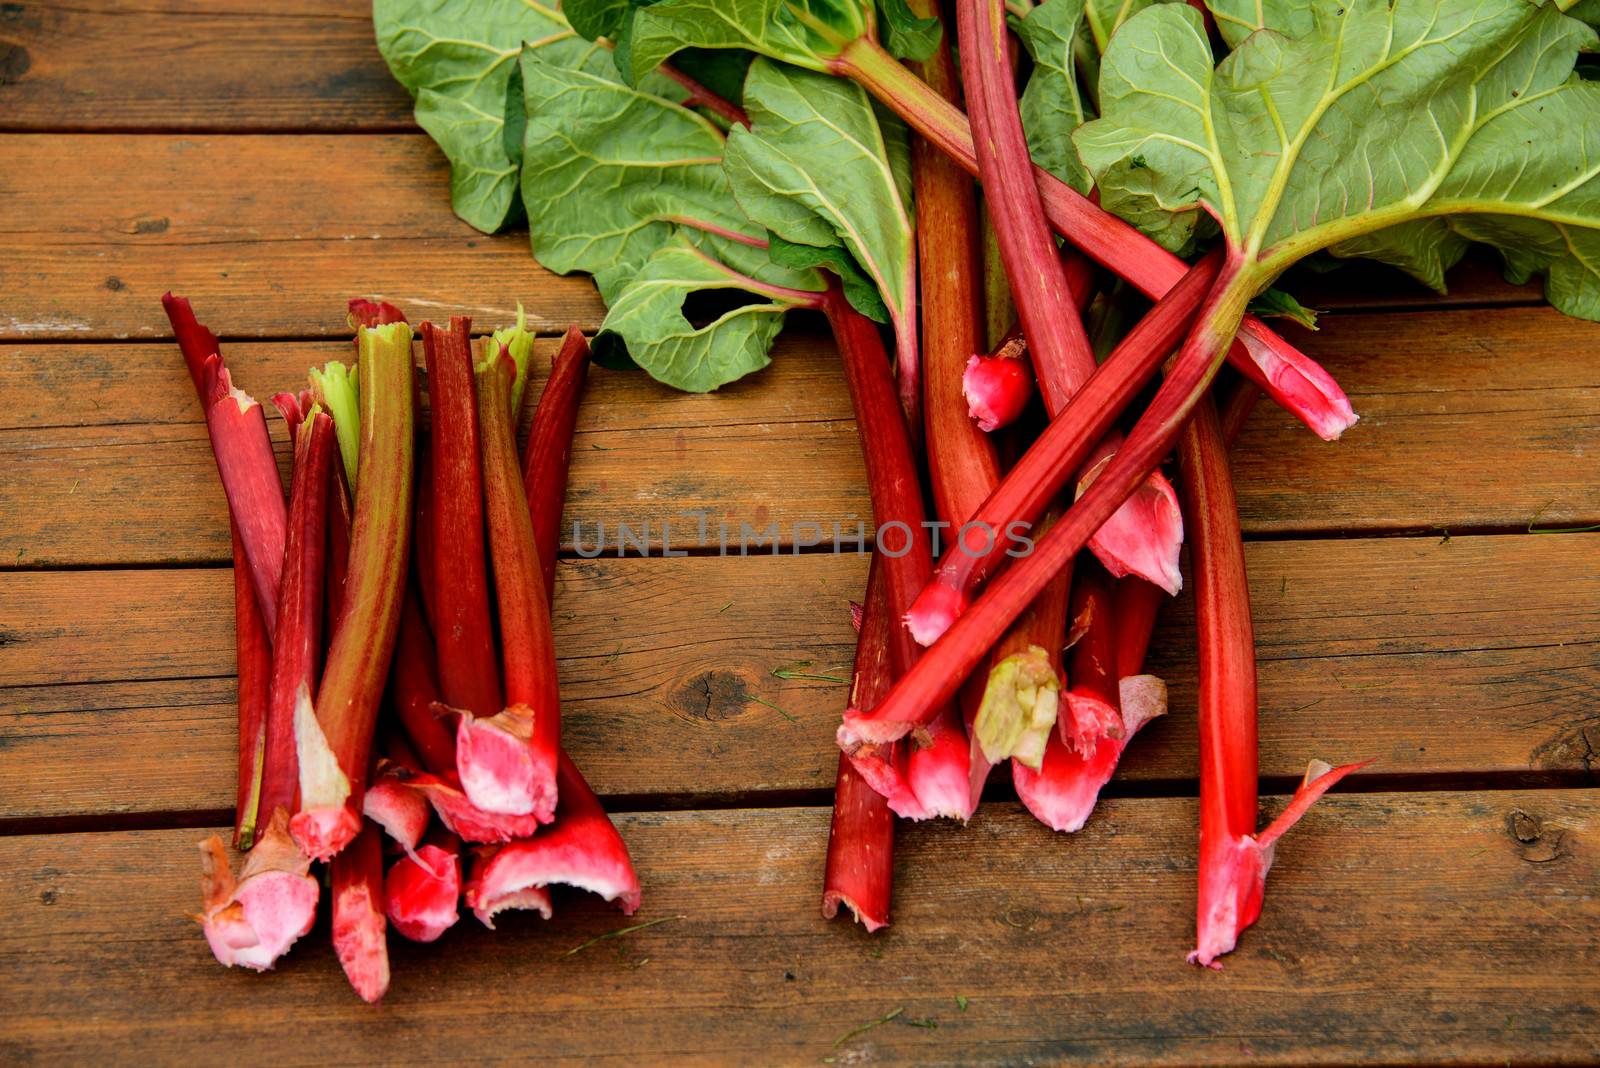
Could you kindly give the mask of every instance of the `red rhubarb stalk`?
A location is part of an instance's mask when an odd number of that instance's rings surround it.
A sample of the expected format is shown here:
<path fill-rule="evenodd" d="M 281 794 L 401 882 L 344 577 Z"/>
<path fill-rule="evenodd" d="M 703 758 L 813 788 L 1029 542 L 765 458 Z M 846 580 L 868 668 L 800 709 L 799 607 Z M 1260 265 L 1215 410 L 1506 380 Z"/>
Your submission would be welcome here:
<path fill-rule="evenodd" d="M 267 626 L 275 632 L 278 587 L 281 576 L 287 521 L 287 510 L 262 405 L 233 386 L 229 372 L 217 354 L 205 361 L 206 384 L 202 396 L 209 436 L 232 516 L 239 527 L 257 594 Z"/>
<path fill-rule="evenodd" d="M 501 847 L 474 869 L 465 900 L 485 926 L 493 928 L 493 916 L 509 907 L 527 908 L 527 892 L 559 883 L 583 889 L 616 903 L 629 916 L 639 907 L 641 891 L 627 848 L 599 801 L 584 781 L 570 758 L 562 751 L 557 774 L 561 801 L 554 824 L 532 836 Z"/>
<path fill-rule="evenodd" d="M 1096 370 L 1096 361 L 1041 202 L 1023 129 L 1013 76 L 1004 0 L 957 0 L 961 56 L 979 170 L 1004 265 L 1047 412 L 1054 418 Z M 1170 487 L 1159 473 L 1151 473 L 1152 486 L 1120 508 L 1090 547 L 1118 574 L 1137 573 L 1176 591 L 1177 560 L 1183 534 L 1175 506 L 1169 513 L 1146 506 L 1144 496 L 1171 497 Z M 1073 257 L 1083 289 L 1091 283 L 1081 259 Z"/>
<path fill-rule="evenodd" d="M 236 881 L 222 840 L 214 835 L 200 844 L 202 863 L 202 913 L 196 917 L 218 962 L 266 971 L 300 938 L 312 929 L 320 885 L 309 873 L 310 862 L 296 847 L 287 831 L 287 812 L 276 810 L 247 857 Z"/>
<path fill-rule="evenodd" d="M 359 332 L 361 394 L 359 476 L 342 621 L 331 645 L 315 703 L 297 702 L 295 720 L 302 809 L 291 824 L 295 839 L 308 855 L 324 860 L 338 853 L 359 832 L 361 807 L 377 711 L 399 623 L 405 583 L 411 513 L 414 412 L 411 331 L 405 324 L 391 324 Z"/>
<path fill-rule="evenodd" d="M 479 429 L 469 319 L 453 316 L 447 330 L 424 321 L 421 330 L 432 416 L 430 441 L 431 485 L 432 618 L 441 687 L 446 704 L 474 716 L 493 716 L 503 708 L 491 621 L 484 537 L 483 490 L 480 463 Z"/>
<path fill-rule="evenodd" d="M 560 528 L 577 415 L 590 360 L 590 347 L 578 327 L 570 327 L 555 357 L 534 414 L 531 431 L 523 456 L 523 473 L 535 544 L 539 548 L 545 590 L 553 594 L 555 565 L 561 534 Z"/>
<path fill-rule="evenodd" d="M 506 707 L 495 715 L 478 719 L 462 715 L 457 732 L 457 767 L 468 797 L 484 811 L 514 815 L 532 814 L 542 823 L 553 819 L 558 795 L 557 768 L 560 739 L 560 714 L 557 666 L 546 593 L 516 452 L 510 400 L 516 369 L 504 348 L 496 345 L 476 371 L 483 475 L 495 589 L 498 599 Z M 443 584 L 445 576 L 435 575 L 435 584 Z"/>
<path fill-rule="evenodd" d="M 1237 271 L 1230 267 L 1211 289 L 1194 328 L 1148 408 L 1113 459 L 1063 517 L 1026 555 L 1005 571 L 896 684 L 890 695 L 874 709 L 850 709 L 839 731 L 839 742 L 847 752 L 862 742 L 895 741 L 922 723 L 930 722 L 1013 619 L 1087 543 L 1092 534 L 1141 483 L 1171 449 L 1195 404 L 1205 393 L 1237 328 L 1249 294 L 1232 283 Z M 1017 471 L 1043 447 L 1056 426 L 1077 424 L 1081 409 L 1103 413 L 1095 385 L 1116 362 L 1114 356 L 1026 454 Z M 1080 461 L 1071 449 L 1061 449 L 1053 459 L 1065 468 Z M 1105 428 L 1097 427 L 1081 439 L 1085 449 Z M 1140 327 L 1159 312 L 1159 303 Z"/>
<path fill-rule="evenodd" d="M 460 840 L 452 832 L 436 827 L 427 835 L 415 856 L 402 856 L 391 867 L 384 883 L 384 899 L 388 919 L 402 936 L 414 942 L 428 943 L 436 940 L 460 918 L 457 905 L 461 890 Z"/>
<path fill-rule="evenodd" d="M 1200 769 L 1200 828 L 1197 945 L 1189 961 L 1217 968 L 1216 958 L 1233 950 L 1241 933 L 1259 917 L 1266 875 L 1273 859 L 1273 845 L 1323 793 L 1366 762 L 1336 768 L 1314 761 L 1286 811 L 1263 831 L 1255 835 L 1258 798 L 1256 664 L 1243 547 L 1224 441 L 1216 410 L 1209 398 L 1201 398 L 1178 443 L 1184 502 L 1190 521 L 1199 669 Z"/>
<path fill-rule="evenodd" d="M 1070 683 L 1067 694 L 1065 714 L 1057 724 L 1060 737 L 1076 752 L 1091 756 L 1100 740 L 1125 737 L 1120 705 L 1113 585 L 1109 577 L 1092 559 L 1081 557 L 1072 568 L 1074 577 L 1070 613 L 1072 624 L 1067 677 Z"/>
<path fill-rule="evenodd" d="M 420 772 L 420 761 L 398 733 L 391 731 L 383 740 L 384 757 L 378 760 L 370 783 L 363 797 L 363 814 L 369 822 L 375 824 L 408 854 L 414 854 L 429 824 L 431 807 L 426 797 L 411 785 L 411 779 Z"/>
<path fill-rule="evenodd" d="M 1189 324 L 1192 293 L 1209 289 L 1217 277 L 1222 253 L 1215 252 L 1198 262 L 1187 277 L 1148 312 L 1058 417 L 1054 418 L 988 499 L 970 518 L 974 535 L 947 550 L 936 569 L 933 582 L 918 597 L 906 620 L 913 636 L 923 644 L 934 642 L 966 608 L 972 593 L 999 566 L 1009 552 L 1020 551 L 1013 535 L 1027 531 L 1015 525 L 1035 522 L 1114 423 L 1117 413 L 1127 406 L 1182 337 Z"/>
<path fill-rule="evenodd" d="M 260 800 L 266 774 L 266 730 L 272 663 L 270 636 L 262 616 L 237 526 L 230 523 L 233 548 L 235 597 L 238 728 L 238 786 L 234 840 L 235 847 L 247 852 L 254 843 L 257 829 L 263 822 Z"/>
<path fill-rule="evenodd" d="M 394 323 L 407 323 L 406 315 L 397 307 L 385 301 L 362 298 L 351 298 L 347 306 L 347 319 L 352 328 L 372 327 Z"/>
<path fill-rule="evenodd" d="M 1183 261 L 1036 165 L 1033 172 L 1048 220 L 1055 231 L 1151 299 L 1159 299 L 1180 282 L 1187 268 Z M 1228 350 L 1231 363 L 1320 436 L 1331 441 L 1356 420 L 1347 398 L 1327 373 L 1253 316 L 1245 318 L 1241 343 Z M 973 175 L 978 173 L 978 159 L 967 118 L 892 57 L 869 35 L 848 44 L 830 66 L 834 73 L 853 79 Z M 1179 311 L 1191 315 L 1201 302 L 1198 293 Z"/>
<path fill-rule="evenodd" d="M 910 436 L 899 410 L 886 354 L 875 324 L 849 306 L 835 282 L 822 303 L 841 352 L 861 440 L 878 536 L 887 611 L 889 663 L 897 674 L 908 669 L 920 653 L 908 632 L 892 623 L 902 617 L 931 571 L 931 553 Z M 938 816 L 969 819 L 974 805 L 970 779 L 969 749 L 961 720 L 948 699 L 924 723 L 926 730 L 913 751 L 900 755 L 880 754 L 890 766 L 903 767 L 916 807 L 889 802 L 897 814 L 916 819 Z M 868 619 L 873 613 L 869 592 Z"/>
<path fill-rule="evenodd" d="M 377 827 L 370 822 L 365 824 L 355 840 L 331 862 L 329 872 L 332 903 L 332 941 L 337 956 L 353 988 L 364 1001 L 375 1004 L 388 989 L 390 977 L 386 937 L 384 878 L 380 837 Z"/>
<path fill-rule="evenodd" d="M 824 879 L 822 910 L 824 918 L 833 919 L 843 904 L 870 933 L 889 924 L 893 869 L 894 818 L 883 795 L 871 787 L 846 756 L 840 754 Z"/>
<path fill-rule="evenodd" d="M 334 445 L 332 422 L 326 414 L 315 408 L 301 422 L 295 437 L 289 527 L 279 597 L 265 738 L 265 765 L 260 804 L 268 813 L 280 807 L 296 813 L 299 782 L 295 735 L 295 709 L 299 703 L 310 703 L 321 665 L 328 484 Z"/>

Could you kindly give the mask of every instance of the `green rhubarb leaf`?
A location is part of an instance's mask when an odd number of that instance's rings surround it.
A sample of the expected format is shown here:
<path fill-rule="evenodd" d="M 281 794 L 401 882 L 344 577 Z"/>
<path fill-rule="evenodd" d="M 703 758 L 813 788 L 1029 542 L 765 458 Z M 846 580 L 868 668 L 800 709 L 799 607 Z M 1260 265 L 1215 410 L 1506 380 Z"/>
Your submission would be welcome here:
<path fill-rule="evenodd" d="M 593 41 L 603 37 L 615 40 L 626 22 L 631 20 L 632 11 L 643 5 L 635 0 L 563 0 L 560 6 L 563 15 L 574 30 L 587 40 Z"/>
<path fill-rule="evenodd" d="M 684 303 L 693 294 L 719 290 L 751 290 L 756 281 L 681 239 L 656 251 L 610 299 L 610 308 L 601 328 L 602 340 L 612 336 L 623 341 L 633 361 L 659 381 L 683 390 L 698 392 L 710 391 L 767 366 L 771 344 L 796 300 L 776 293 L 732 309 L 703 325 L 695 325 L 683 313 Z"/>
<path fill-rule="evenodd" d="M 874 23 L 872 8 L 858 0 L 666 0 L 635 11 L 631 29 L 631 75 L 637 80 L 684 48 L 741 49 L 821 72 L 846 44 L 872 31 Z"/>
<path fill-rule="evenodd" d="M 1034 64 L 1020 100 L 1021 117 L 1033 161 L 1080 192 L 1088 192 L 1090 180 L 1071 142 L 1071 132 L 1088 119 L 1075 68 L 1075 42 L 1083 24 L 1084 0 L 1046 0 L 1014 25 Z"/>
<path fill-rule="evenodd" d="M 1085 0 L 1083 7 L 1084 26 L 1096 55 L 1104 53 L 1113 34 L 1128 20 L 1153 4 L 1168 2 L 1168 0 Z"/>
<path fill-rule="evenodd" d="M 621 84 L 613 70 L 600 73 L 549 64 L 531 50 L 522 63 L 528 116 L 521 183 L 534 256 L 554 272 L 626 273 L 636 268 L 685 226 L 742 235 L 758 243 L 763 232 L 739 215 L 722 168 L 724 136 L 707 118 L 661 95 Z"/>
<path fill-rule="evenodd" d="M 471 4 L 451 4 L 420 0 L 374 0 L 373 15 L 378 46 L 393 74 L 415 97 L 415 118 L 450 160 L 452 207 L 465 222 L 487 233 L 504 226 L 516 202 L 522 97 L 513 82 L 525 40 L 529 49 L 548 54 L 551 62 L 576 66 L 589 62 L 597 47 L 579 38 L 556 11 L 529 0 L 476 0 Z"/>
<path fill-rule="evenodd" d="M 1185 5 L 1159 4 L 1130 19 L 1106 49 L 1100 84 L 1102 117 L 1079 128 L 1074 139 L 1108 206 L 1155 234 L 1203 210 L 1218 219 L 1234 259 L 1257 290 L 1290 264 L 1316 250 L 1388 249 L 1407 239 L 1427 246 L 1410 260 L 1421 274 L 1448 263 L 1458 246 L 1437 228 L 1373 237 L 1392 227 L 1439 218 L 1455 236 L 1499 247 L 1514 278 L 1545 273 L 1548 299 L 1569 314 L 1600 317 L 1600 86 L 1571 78 L 1578 52 L 1595 46 L 1595 31 L 1552 7 L 1516 0 L 1327 0 L 1313 4 L 1312 28 L 1298 38 L 1257 31 L 1215 69 L 1200 14 Z"/>
<path fill-rule="evenodd" d="M 880 323 L 890 322 L 890 316 L 875 283 L 863 273 L 859 265 L 847 251 L 838 245 L 822 247 L 791 242 L 774 233 L 769 233 L 769 256 L 774 263 L 799 271 L 822 268 L 839 278 L 846 299 L 857 311 Z"/>
<path fill-rule="evenodd" d="M 1446 290 L 1445 275 L 1465 254 L 1471 243 L 1455 231 L 1445 219 L 1435 217 L 1416 220 L 1343 241 L 1330 247 L 1328 253 L 1341 259 L 1356 258 L 1370 259 L 1396 267 L 1441 294 Z"/>
<path fill-rule="evenodd" d="M 1314 7 L 1301 0 L 1205 0 L 1225 44 L 1232 48 L 1256 30 L 1264 28 L 1276 31 L 1290 37 L 1301 37 L 1311 32 L 1315 24 Z"/>
<path fill-rule="evenodd" d="M 875 0 L 881 17 L 880 28 L 884 45 L 889 52 L 898 58 L 919 61 L 929 59 L 938 47 L 942 34 L 942 22 L 937 18 L 916 16 L 904 0 Z"/>
<path fill-rule="evenodd" d="M 744 101 L 752 126 L 729 131 L 725 165 L 734 196 L 747 216 L 788 242 L 817 247 L 842 246 L 877 287 L 901 342 L 915 345 L 916 293 L 914 226 L 911 212 L 908 133 L 901 122 L 879 114 L 859 85 L 836 78 L 758 58 L 750 67 Z"/>
<path fill-rule="evenodd" d="M 1259 318 L 1283 318 L 1294 322 L 1307 329 L 1317 330 L 1318 311 L 1304 306 L 1290 293 L 1276 288 L 1269 288 L 1254 298 L 1250 303 L 1248 310 Z"/>

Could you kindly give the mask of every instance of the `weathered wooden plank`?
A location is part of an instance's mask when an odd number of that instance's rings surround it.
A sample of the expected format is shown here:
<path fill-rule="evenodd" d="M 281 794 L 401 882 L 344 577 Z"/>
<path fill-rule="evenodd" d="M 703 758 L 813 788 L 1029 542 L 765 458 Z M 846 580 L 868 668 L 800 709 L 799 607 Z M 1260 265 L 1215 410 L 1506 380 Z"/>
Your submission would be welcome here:
<path fill-rule="evenodd" d="M 1114 800 L 1071 843 L 1053 839 L 1011 805 L 987 806 L 970 827 L 910 826 L 899 835 L 894 925 L 874 938 L 816 913 L 828 813 L 818 808 L 620 816 L 644 886 L 642 920 L 668 921 L 567 955 L 566 950 L 628 923 L 597 900 L 561 895 L 553 922 L 510 914 L 490 933 L 468 916 L 433 946 L 391 945 L 393 986 L 381 1008 L 365 1007 L 349 992 L 320 927 L 269 976 L 220 970 L 186 914 L 195 907 L 195 830 L 17 838 L 0 840 L 0 891 L 8 921 L 0 935 L 0 1009 L 8 1021 L 0 1045 L 10 1063 L 77 1064 L 117 1055 L 145 1063 L 371 1063 L 456 1061 L 464 1048 L 485 1064 L 524 1060 L 530 1048 L 549 1061 L 952 1064 L 1085 1063 L 1593 1062 L 1600 1053 L 1600 899 L 1594 895 L 1600 791 L 1329 796 L 1280 847 L 1263 916 L 1219 973 L 1184 964 L 1193 926 L 1195 804 L 1187 800 Z M 292 1014 L 293 1026 L 260 1026 L 262 998 Z M 517 992 L 537 990 L 537 1012 Z"/>
<path fill-rule="evenodd" d="M 1233 454 L 1241 518 L 1250 534 L 1415 529 L 1431 530 L 1590 526 L 1600 522 L 1600 375 L 1591 356 L 1600 340 L 1600 328 L 1542 307 L 1426 313 L 1328 315 L 1323 330 L 1306 338 L 1305 350 L 1323 361 L 1346 388 L 1363 419 L 1336 444 L 1318 443 L 1274 404 L 1259 404 Z"/>
<path fill-rule="evenodd" d="M 411 100 L 390 76 L 374 45 L 370 5 L 348 0 L 308 0 L 264 6 L 239 0 L 175 0 L 153 10 L 100 0 L 79 0 L 71 5 L 27 0 L 0 6 L 0 123 L 8 130 L 222 129 L 233 130 L 369 130 L 411 126 Z"/>
<path fill-rule="evenodd" d="M 851 407 L 831 345 L 798 335 L 779 341 L 770 370 L 713 394 L 682 394 L 641 375 L 594 369 L 579 415 L 563 537 L 570 550 L 577 522 L 588 553 L 602 544 L 614 552 L 622 523 L 655 552 L 720 546 L 724 526 L 729 544 L 738 547 L 741 528 L 791 544 L 797 523 L 842 524 L 853 536 L 858 519 L 869 527 L 871 514 Z M 16 399 L 0 419 L 0 567 L 223 562 L 230 554 L 225 502 L 197 402 L 175 346 L 137 345 L 11 346 L 0 350 L 0 395 Z M 261 398 L 304 383 L 306 367 L 349 356 L 349 342 L 226 345 L 236 384 Z M 539 343 L 539 379 L 528 390 L 528 419 L 555 339 Z M 268 419 L 287 475 L 288 447 L 280 419 Z"/>
<path fill-rule="evenodd" d="M 158 300 L 169 288 L 191 296 L 224 337 L 347 334 L 342 308 L 351 295 L 381 295 L 422 313 L 444 306 L 509 320 L 520 300 L 537 329 L 560 332 L 574 321 L 592 329 L 603 310 L 587 278 L 558 278 L 539 268 L 529 255 L 525 233 L 484 236 L 454 217 L 449 205 L 447 165 L 423 135 L 319 136 L 15 135 L 6 138 L 6 171 L 0 182 L 0 261 L 6 300 L 0 312 L 0 339 L 164 337 L 170 333 Z"/>
<path fill-rule="evenodd" d="M 1365 419 L 1336 444 L 1321 443 L 1270 404 L 1259 405 L 1235 454 L 1240 506 L 1247 534 L 1303 534 L 1329 531 L 1460 530 L 1579 526 L 1600 522 L 1600 384 L 1588 355 L 1595 328 L 1543 308 L 1491 312 L 1331 316 L 1312 346 L 1347 383 Z M 0 346 L 0 469 L 0 566 L 224 563 L 229 551 L 224 506 L 196 403 L 172 345 L 130 344 Z M 870 511 L 850 407 L 829 342 L 794 331 L 778 344 L 771 369 L 713 395 L 681 395 L 639 375 L 595 371 L 580 417 L 568 513 L 594 538 L 595 525 L 650 527 L 649 545 L 660 546 L 666 521 L 675 546 L 715 546 L 723 522 L 736 542 L 740 523 L 790 539 L 795 524 L 869 521 Z M 303 380 L 304 367 L 348 355 L 344 342 L 229 344 L 237 381 L 260 397 Z M 704 537 L 688 511 L 710 512 Z"/>
<path fill-rule="evenodd" d="M 1309 758 L 1378 760 L 1371 773 L 1395 776 L 1592 772 L 1600 734 L 1593 696 L 1600 688 L 1600 535 L 1251 543 L 1248 554 L 1261 671 L 1261 773 L 1283 779 L 1299 775 Z M 556 616 L 568 744 L 601 793 L 709 798 L 828 788 L 834 775 L 832 739 L 854 650 L 846 603 L 861 596 L 865 563 L 858 557 L 809 554 L 782 558 L 565 561 L 559 570 Z M 230 803 L 234 729 L 231 582 L 226 569 L 168 572 L 10 573 L 0 579 L 0 819 L 225 809 Z M 1171 682 L 1173 710 L 1131 746 L 1119 775 L 1133 790 L 1154 782 L 1193 781 L 1196 771 L 1192 613 L 1185 600 L 1164 613 L 1150 667 Z"/>

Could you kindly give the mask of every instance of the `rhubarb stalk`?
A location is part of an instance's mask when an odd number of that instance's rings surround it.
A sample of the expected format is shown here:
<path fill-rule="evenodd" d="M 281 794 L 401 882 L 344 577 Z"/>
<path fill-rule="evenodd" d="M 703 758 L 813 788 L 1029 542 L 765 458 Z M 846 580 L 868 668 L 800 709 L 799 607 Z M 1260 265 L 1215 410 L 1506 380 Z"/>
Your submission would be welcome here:
<path fill-rule="evenodd" d="M 957 0 L 962 58 L 979 173 L 985 188 L 999 248 L 1047 412 L 1054 418 L 1095 371 L 1096 361 L 1041 202 L 1016 97 L 1003 0 Z M 1171 489 L 1159 472 L 1152 472 L 1149 486 L 1119 509 L 1090 545 L 1116 574 L 1137 573 L 1177 592 L 1177 560 L 1183 534 L 1175 502 L 1170 509 L 1152 508 L 1144 498 L 1172 499 Z M 1090 288 L 1085 263 L 1073 256 L 1082 289 Z M 1114 439 L 1102 448 L 1114 451 Z"/>
<path fill-rule="evenodd" d="M 493 716 L 503 708 L 490 614 L 484 538 L 483 491 L 480 464 L 479 430 L 469 318 L 453 316 L 447 331 L 425 321 L 421 326 L 432 418 L 430 441 L 431 485 L 432 620 L 441 688 L 447 705 L 473 716 Z"/>
<path fill-rule="evenodd" d="M 554 817 L 558 794 L 557 767 L 560 742 L 560 712 L 556 657 L 541 566 L 516 453 L 510 401 L 516 368 L 502 346 L 495 345 L 476 371 L 482 464 L 495 589 L 498 598 L 506 707 L 496 715 L 479 719 L 462 715 L 457 732 L 457 767 L 468 797 L 484 811 L 514 815 L 531 814 L 543 824 Z"/>
<path fill-rule="evenodd" d="M 364 1001 L 375 1004 L 388 989 L 390 977 L 386 938 L 384 878 L 379 830 L 370 822 L 365 824 L 355 840 L 331 862 L 329 872 L 332 903 L 332 941 L 337 956 L 353 988 Z"/>
<path fill-rule="evenodd" d="M 1244 287 L 1234 284 L 1238 269 L 1231 264 L 1208 293 L 1196 324 L 1148 408 L 1115 456 L 1076 502 L 1025 558 L 1018 560 L 991 585 L 982 598 L 954 622 L 875 709 L 850 709 L 838 737 L 847 752 L 863 742 L 891 742 L 934 718 L 1005 628 L 1087 543 L 1092 534 L 1141 483 L 1171 449 L 1194 406 L 1209 385 L 1236 330 L 1249 296 Z M 1037 452 L 1050 457 L 1047 440 L 1058 425 L 1075 427 L 1104 413 L 1103 392 L 1094 387 L 1117 362 L 1114 355 L 1051 425 L 1006 481 L 1010 482 Z M 1046 468 L 1076 464 L 1082 457 L 1056 443 L 1057 454 L 1045 463 Z M 1105 428 L 1097 427 L 1076 439 L 1084 450 Z M 1141 328 L 1160 311 L 1160 304 L 1141 324 Z M 1084 421 L 1077 418 L 1085 408 L 1090 413 Z"/>
<path fill-rule="evenodd" d="M 238 776 L 234 846 L 242 851 L 248 851 L 254 843 L 257 827 L 263 823 L 260 803 L 263 784 L 266 774 L 266 730 L 272 663 L 270 636 L 262 616 L 237 526 L 230 522 L 233 550 L 235 596 L 238 732 Z"/>
<path fill-rule="evenodd" d="M 553 594 L 555 565 L 576 419 L 590 360 L 590 347 L 578 327 L 570 327 L 552 361 L 551 371 L 537 405 L 523 459 L 523 475 L 535 544 L 539 548 L 545 590 Z"/>
<path fill-rule="evenodd" d="M 331 419 L 315 407 L 300 423 L 294 439 L 295 452 L 287 545 L 280 588 L 265 739 L 264 774 L 261 790 L 261 807 L 270 813 L 280 806 L 296 813 L 299 786 L 295 736 L 295 709 L 300 702 L 309 703 L 317 683 L 323 648 L 322 636 L 328 484 L 334 442 Z"/>
<path fill-rule="evenodd" d="M 1036 165 L 1033 172 L 1047 218 L 1055 231 L 1151 299 L 1159 299 L 1180 282 L 1188 268 L 1183 261 Z M 1348 400 L 1328 373 L 1253 316 L 1244 318 L 1243 337 L 1228 350 L 1228 358 L 1243 373 L 1322 438 L 1333 441 L 1356 420 Z M 978 174 L 979 162 L 967 117 L 894 59 L 869 35 L 849 43 L 830 64 L 831 72 L 853 79 L 971 174 Z M 1194 314 L 1202 295 L 1194 294 L 1179 313 Z"/>
<path fill-rule="evenodd" d="M 399 623 L 404 590 L 411 511 L 414 410 L 411 330 L 404 324 L 390 324 L 358 332 L 361 391 L 359 475 L 342 622 L 333 640 L 314 707 L 310 701 L 297 701 L 295 720 L 302 810 L 291 823 L 295 839 L 309 856 L 328 860 L 359 833 L 361 807 L 377 711 Z"/>
<path fill-rule="evenodd" d="M 1179 342 L 1189 324 L 1194 293 L 1209 290 L 1219 274 L 1220 250 L 1199 261 L 1185 278 L 1145 316 L 1032 445 L 970 520 L 977 532 L 993 532 L 993 538 L 953 545 L 940 560 L 932 582 L 918 597 L 906 620 L 913 636 L 924 645 L 933 642 L 965 610 L 972 592 L 1015 548 L 1012 535 L 1021 525 L 1035 521 L 1068 481 L 1163 360 Z"/>
<path fill-rule="evenodd" d="M 414 942 L 428 943 L 436 940 L 460 918 L 457 905 L 461 890 L 460 839 L 446 829 L 434 828 L 426 837 L 414 856 L 402 856 L 391 867 L 384 883 L 385 908 L 389 920 L 401 935 Z"/>
<path fill-rule="evenodd" d="M 202 912 L 197 918 L 218 961 L 226 966 L 241 966 L 260 971 L 267 969 L 313 926 L 320 886 L 309 873 L 310 861 L 296 848 L 287 831 L 287 813 L 283 809 L 276 810 L 246 859 L 237 881 L 232 873 L 227 852 L 220 838 L 214 835 L 200 844 L 202 863 Z"/>
<path fill-rule="evenodd" d="M 1200 826 L 1197 946 L 1189 961 L 1217 968 L 1216 958 L 1234 949 L 1239 935 L 1259 917 L 1266 875 L 1273 859 L 1273 845 L 1323 793 L 1366 762 L 1336 768 L 1314 761 L 1284 813 L 1257 836 L 1257 689 L 1255 655 L 1244 554 L 1232 484 L 1218 416 L 1210 398 L 1201 398 L 1178 443 L 1184 503 L 1190 522 L 1199 670 L 1200 769 Z"/>

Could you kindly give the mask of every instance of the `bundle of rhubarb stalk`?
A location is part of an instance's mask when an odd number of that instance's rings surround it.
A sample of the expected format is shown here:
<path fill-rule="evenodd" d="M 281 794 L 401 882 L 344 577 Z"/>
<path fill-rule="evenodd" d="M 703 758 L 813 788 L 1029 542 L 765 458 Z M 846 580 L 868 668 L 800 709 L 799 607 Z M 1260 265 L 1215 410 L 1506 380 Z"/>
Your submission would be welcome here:
<path fill-rule="evenodd" d="M 1572 0 L 1118 0 L 876 0 L 565 0 L 560 10 L 531 0 L 375 0 L 377 44 L 451 168 L 454 210 L 485 232 L 527 222 L 533 256 L 550 271 L 591 273 L 608 308 L 595 356 L 685 390 L 710 390 L 761 369 L 789 312 L 820 312 L 833 330 L 858 419 L 878 534 L 845 719 L 823 911 L 845 904 L 871 929 L 888 923 L 894 817 L 968 819 L 996 765 L 1006 762 L 1021 801 L 1054 830 L 1077 830 L 1140 727 L 1165 710 L 1165 687 L 1142 670 L 1158 604 L 1183 584 L 1179 547 L 1187 538 L 1199 653 L 1200 805 L 1196 962 L 1213 965 L 1257 916 L 1275 839 L 1352 767 L 1315 764 L 1280 818 L 1257 832 L 1255 661 L 1242 548 L 1226 450 L 1258 394 L 1332 441 L 1356 421 L 1334 378 L 1262 322 L 1267 315 L 1312 326 L 1312 314 L 1275 285 L 1301 259 L 1328 270 L 1356 257 L 1388 263 L 1435 287 L 1473 243 L 1498 250 L 1513 281 L 1544 274 L 1550 302 L 1570 315 L 1600 319 L 1600 85 L 1592 81 L 1597 4 Z M 452 693 L 446 704 L 494 713 L 499 694 Z M 473 714 L 463 715 L 457 762 L 478 747 Z M 302 765 L 331 766 L 321 751 L 301 743 Z"/>
<path fill-rule="evenodd" d="M 586 339 L 573 329 L 555 356 L 521 457 L 515 441 L 535 340 L 522 321 L 475 342 L 466 318 L 420 325 L 431 425 L 424 430 L 410 324 L 392 304 L 353 299 L 356 361 L 312 370 L 308 388 L 272 396 L 292 446 L 292 474 L 286 498 L 263 407 L 234 383 L 214 333 L 198 322 L 187 300 L 168 294 L 163 302 L 201 402 L 233 525 L 238 669 L 238 796 L 233 845 L 245 855 L 237 876 L 220 837 L 202 843 L 202 927 L 218 961 L 264 971 L 312 928 L 321 891 L 312 862 L 326 865 L 334 948 L 355 991 L 370 1003 L 388 989 L 387 928 L 415 942 L 433 942 L 458 920 L 461 901 L 489 928 L 506 908 L 552 913 L 550 885 L 575 885 L 635 911 L 641 894 L 626 846 L 561 744 L 559 697 L 549 607 L 574 424 L 589 362 Z"/>

